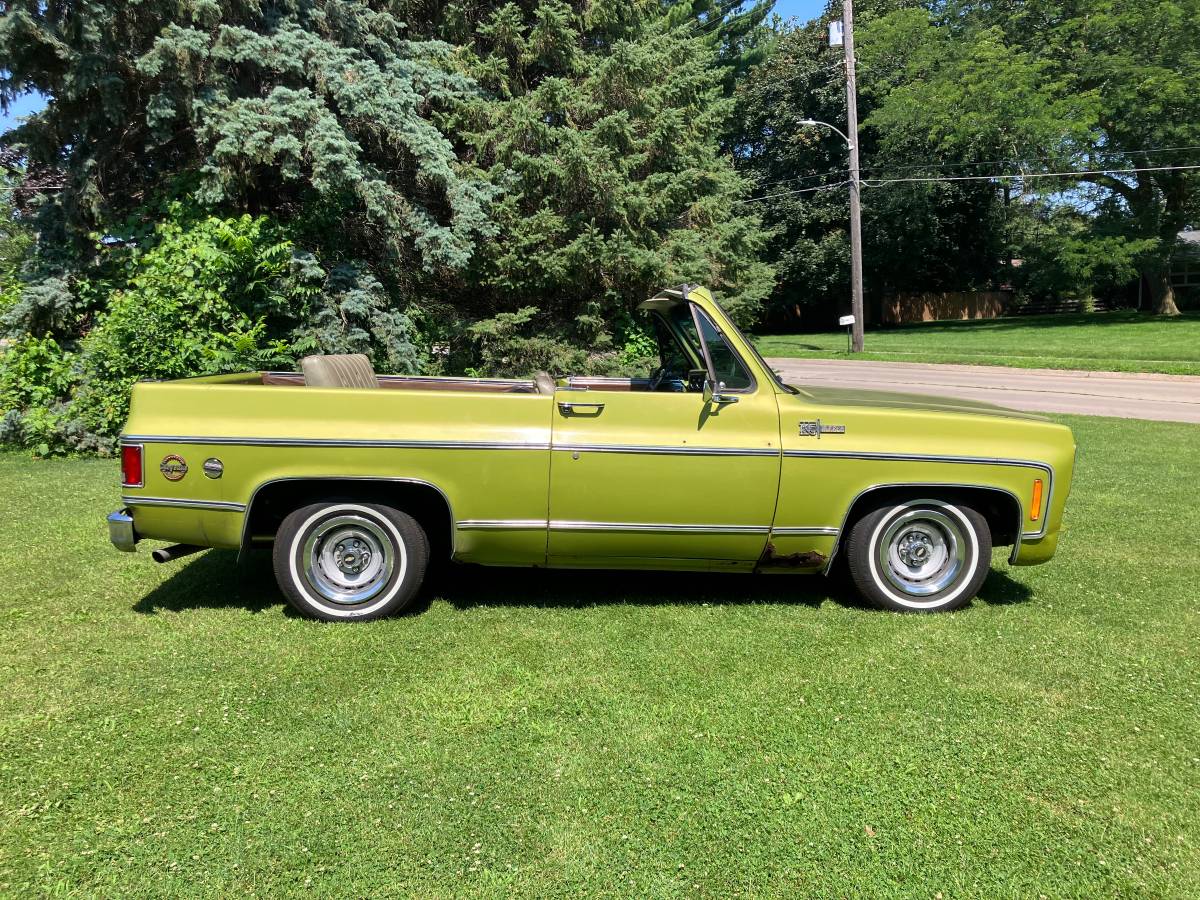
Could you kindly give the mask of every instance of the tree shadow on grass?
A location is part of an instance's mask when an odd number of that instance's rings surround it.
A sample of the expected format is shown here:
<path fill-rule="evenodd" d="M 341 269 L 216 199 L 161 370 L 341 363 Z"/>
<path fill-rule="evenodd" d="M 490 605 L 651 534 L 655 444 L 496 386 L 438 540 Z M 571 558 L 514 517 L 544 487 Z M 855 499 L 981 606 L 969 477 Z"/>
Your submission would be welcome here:
<path fill-rule="evenodd" d="M 1067 313 L 1036 315 L 1015 315 L 990 319 L 944 320 L 887 325 L 885 330 L 892 332 L 906 332 L 961 331 L 984 332 L 1022 330 L 1039 327 L 1084 326 L 1098 331 L 1108 326 L 1153 325 L 1187 323 L 1196 321 L 1197 315 L 1190 311 L 1181 316 L 1171 317 L 1132 310 L 1117 310 L 1097 313 Z"/>
<path fill-rule="evenodd" d="M 422 591 L 405 613 L 416 614 L 428 609 L 433 600 L 442 600 L 461 610 L 482 607 L 519 607 L 575 609 L 618 604 L 649 606 L 708 603 L 714 605 L 782 604 L 816 607 L 827 601 L 854 610 L 872 608 L 858 596 L 844 571 L 836 566 L 832 577 L 648 571 L 553 570 L 522 568 L 510 569 L 460 565 L 440 565 L 431 570 Z M 193 609 L 242 609 L 258 613 L 285 603 L 275 582 L 268 553 L 250 552 L 239 561 L 236 552 L 213 550 L 179 567 L 178 571 L 132 606 L 134 611 L 149 615 Z M 1029 587 L 1012 579 L 1005 570 L 993 569 L 978 596 L 988 605 L 1015 604 L 1031 599 Z M 289 605 L 284 612 L 295 614 Z"/>
<path fill-rule="evenodd" d="M 1039 315 L 1014 315 L 988 319 L 969 319 L 965 320 L 947 319 L 924 322 L 892 323 L 876 325 L 875 330 L 890 333 L 988 332 L 1001 332 L 1041 327 L 1086 326 L 1090 329 L 1100 331 L 1109 326 L 1166 325 L 1194 324 L 1200 316 L 1195 310 L 1185 310 L 1181 316 L 1167 317 L 1148 312 L 1124 309 L 1105 312 L 1083 313 L 1062 313 Z M 840 330 L 823 325 L 813 328 L 765 333 L 758 337 L 771 339 L 802 338 L 814 334 L 841 334 Z M 794 345 L 797 349 L 822 350 L 826 348 L 816 344 L 802 343 Z M 764 350 L 764 355 L 770 356 L 770 352 Z"/>
<path fill-rule="evenodd" d="M 821 351 L 827 349 L 821 345 L 810 343 L 798 343 L 791 349 L 795 349 L 811 351 Z"/>

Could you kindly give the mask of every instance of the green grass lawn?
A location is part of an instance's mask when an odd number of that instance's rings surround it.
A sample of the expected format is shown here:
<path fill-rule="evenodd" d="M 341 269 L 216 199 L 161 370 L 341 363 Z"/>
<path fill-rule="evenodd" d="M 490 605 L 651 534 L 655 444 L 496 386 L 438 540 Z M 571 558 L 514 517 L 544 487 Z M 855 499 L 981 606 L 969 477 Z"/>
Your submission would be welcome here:
<path fill-rule="evenodd" d="M 461 571 L 441 581 L 424 613 L 367 625 L 320 625 L 288 614 L 261 555 L 237 565 L 234 554 L 214 552 L 163 566 L 109 549 L 101 517 L 117 504 L 115 463 L 89 460 L 41 462 L 0 454 L 5 514 L 0 530 L 0 667 L 0 894 L 266 896 L 310 891 L 320 895 L 661 896 L 1200 896 L 1200 428 L 1184 425 L 1074 417 L 1081 454 L 1059 558 L 1042 568 L 1008 569 L 1001 552 L 981 598 L 961 613 L 923 618 L 859 609 L 837 585 L 818 578 Z"/>
<path fill-rule="evenodd" d="M 1166 318 L 1126 311 L 1104 313 L 1021 317 L 987 320 L 938 322 L 867 330 L 864 353 L 853 358 L 869 360 L 1013 366 L 1027 368 L 1048 368 L 1200 375 L 1200 315 Z M 764 336 L 755 342 L 766 357 L 847 358 L 845 330 L 832 333 Z"/>

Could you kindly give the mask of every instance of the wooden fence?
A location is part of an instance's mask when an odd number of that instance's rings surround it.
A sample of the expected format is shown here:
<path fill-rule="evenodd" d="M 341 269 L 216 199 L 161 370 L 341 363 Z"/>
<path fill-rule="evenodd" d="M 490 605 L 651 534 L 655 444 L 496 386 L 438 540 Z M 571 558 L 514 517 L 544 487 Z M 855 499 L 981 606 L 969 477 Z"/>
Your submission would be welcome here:
<path fill-rule="evenodd" d="M 1008 313 L 1013 297 L 1012 291 L 995 291 L 902 293 L 883 298 L 880 307 L 879 321 L 883 324 L 896 324 L 927 321 L 995 318 Z"/>

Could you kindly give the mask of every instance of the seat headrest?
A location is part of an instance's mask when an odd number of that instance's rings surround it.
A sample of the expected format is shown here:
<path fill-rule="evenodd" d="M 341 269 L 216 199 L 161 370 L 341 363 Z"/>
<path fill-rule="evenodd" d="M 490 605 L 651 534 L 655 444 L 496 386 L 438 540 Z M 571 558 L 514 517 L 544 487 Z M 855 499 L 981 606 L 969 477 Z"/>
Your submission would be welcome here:
<path fill-rule="evenodd" d="M 343 355 L 318 355 L 308 356 L 301 359 L 300 364 L 306 386 L 345 388 L 380 388 L 379 381 L 367 356 L 363 354 L 345 354 Z"/>

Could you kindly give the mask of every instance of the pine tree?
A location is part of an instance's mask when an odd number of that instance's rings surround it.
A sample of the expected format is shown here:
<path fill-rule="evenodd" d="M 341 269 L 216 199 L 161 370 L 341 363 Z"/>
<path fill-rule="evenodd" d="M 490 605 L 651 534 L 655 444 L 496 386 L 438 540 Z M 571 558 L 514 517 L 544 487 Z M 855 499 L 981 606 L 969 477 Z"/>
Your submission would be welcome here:
<path fill-rule="evenodd" d="M 76 276 L 95 267 L 98 234 L 153 241 L 164 200 L 176 197 L 219 215 L 265 215 L 285 228 L 299 251 L 310 251 L 326 275 L 325 294 L 340 296 L 330 273 L 349 262 L 431 344 L 449 339 L 466 352 L 455 364 L 525 372 L 532 368 L 613 367 L 634 304 L 664 284 L 695 280 L 712 286 L 738 317 L 750 321 L 770 287 L 772 271 L 758 260 L 765 237 L 745 185 L 722 146 L 731 113 L 730 86 L 753 60 L 763 5 L 743 11 L 709 0 L 665 4 L 644 0 L 455 2 L 442 6 L 357 0 L 145 0 L 139 3 L 0 1 L 0 102 L 32 88 L 53 98 L 46 110 L 3 138 L 35 169 L 61 170 L 62 190 L 50 191 L 41 209 L 41 280 L 25 291 L 17 312 L 25 329 L 37 320 L 46 333 L 76 339 L 104 303 L 102 291 L 80 292 Z M 323 315 L 316 331 L 340 318 Z"/>
<path fill-rule="evenodd" d="M 734 315 L 752 322 L 772 282 L 772 270 L 758 260 L 766 239 L 753 206 L 744 204 L 747 186 L 720 145 L 733 109 L 724 89 L 729 70 L 721 64 L 710 36 L 692 18 L 680 25 L 656 4 L 608 0 L 573 7 L 559 0 L 531 3 L 451 4 L 429 28 L 450 41 L 471 41 L 460 54 L 465 70 L 478 80 L 484 95 L 459 107 L 452 125 L 471 161 L 487 170 L 501 192 L 494 209 L 499 235 L 481 248 L 464 276 L 441 293 L 443 321 L 475 321 L 474 335 L 491 340 L 495 365 L 519 373 L 531 368 L 604 367 L 614 364 L 613 345 L 629 332 L 632 306 L 664 285 L 688 281 L 711 285 Z"/>
<path fill-rule="evenodd" d="M 425 268 L 463 266 L 480 236 L 491 233 L 485 208 L 493 190 L 457 159 L 451 142 L 431 121 L 436 110 L 473 93 L 473 84 L 451 67 L 449 46 L 407 39 L 403 22 L 381 5 L 360 0 L 145 0 L 140 3 L 0 1 L 0 103 L 33 88 L 53 98 L 45 110 L 3 139 L 26 153 L 30 168 L 61 168 L 66 185 L 52 197 L 77 243 L 102 224 L 112 225 L 179 182 L 207 204 L 237 211 L 295 213 L 303 204 L 330 204 L 369 254 L 410 257 Z"/>

